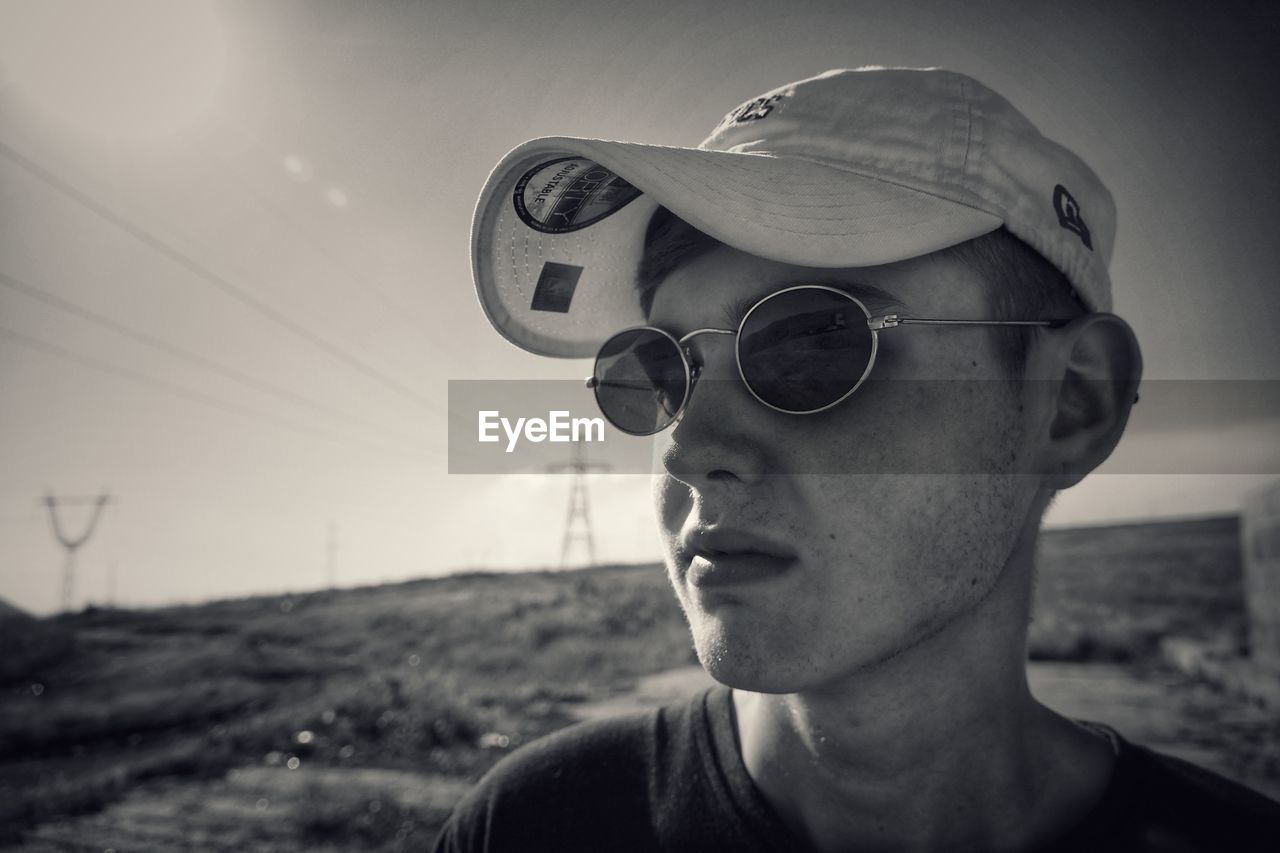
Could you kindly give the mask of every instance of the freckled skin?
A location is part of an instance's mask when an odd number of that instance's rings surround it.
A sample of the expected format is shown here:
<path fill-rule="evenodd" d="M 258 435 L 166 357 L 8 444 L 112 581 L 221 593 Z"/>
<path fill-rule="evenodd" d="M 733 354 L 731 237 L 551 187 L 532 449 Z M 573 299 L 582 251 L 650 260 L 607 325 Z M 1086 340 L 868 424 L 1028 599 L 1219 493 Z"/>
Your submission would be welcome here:
<path fill-rule="evenodd" d="M 1026 527 L 1036 524 L 1037 478 L 1011 473 L 1028 436 L 1010 387 L 997 383 L 898 382 L 881 380 L 1004 379 L 989 329 L 908 326 L 882 332 L 871 381 L 826 413 L 800 416 L 777 412 L 758 403 L 738 378 L 730 336 L 700 336 L 691 345 L 704 370 L 680 422 L 656 437 L 654 496 L 671 582 L 689 622 L 699 659 L 714 678 L 735 688 L 770 693 L 793 693 L 830 688 L 939 634 L 995 590 L 1011 551 Z M 783 287 L 808 281 L 860 281 L 888 291 L 910 310 L 867 305 L 874 315 L 891 310 L 910 316 L 983 319 L 991 316 L 985 282 L 953 259 L 934 256 L 858 270 L 807 270 L 719 247 L 675 270 L 657 289 L 649 322 L 678 334 L 700 327 L 727 327 L 722 303 L 746 296 L 758 299 Z M 747 529 L 796 551 L 798 562 L 791 572 L 764 585 L 703 592 L 687 583 L 688 563 L 676 553 L 681 530 L 712 523 Z"/>
<path fill-rule="evenodd" d="M 884 331 L 871 379 L 845 401 L 822 413 L 800 416 L 773 411 L 756 400 L 738 377 L 731 336 L 701 335 L 690 344 L 703 371 L 680 421 L 655 437 L 654 497 L 670 580 L 687 617 L 700 660 L 713 677 L 733 688 L 734 723 L 747 773 L 784 823 L 815 850 L 1036 850 L 1078 823 L 1092 810 L 1112 775 L 1113 754 L 1105 740 L 1037 703 L 1026 683 L 1025 646 L 1037 527 L 1054 489 L 1068 488 L 1104 460 L 1122 433 L 1142 364 L 1131 329 L 1113 316 L 1092 314 L 1036 335 L 1025 370 L 1037 383 L 1009 383 L 990 328 L 906 326 Z M 649 322 L 680 336 L 694 329 L 732 327 L 724 306 L 746 297 L 748 303 L 795 284 L 871 285 L 902 305 L 867 304 L 873 314 L 990 320 L 990 285 L 946 253 L 863 270 L 805 270 L 718 247 L 674 270 L 656 291 Z M 747 530 L 796 556 L 786 571 L 754 582 L 702 587 L 690 583 L 691 557 L 680 549 L 681 533 L 716 527 Z"/>

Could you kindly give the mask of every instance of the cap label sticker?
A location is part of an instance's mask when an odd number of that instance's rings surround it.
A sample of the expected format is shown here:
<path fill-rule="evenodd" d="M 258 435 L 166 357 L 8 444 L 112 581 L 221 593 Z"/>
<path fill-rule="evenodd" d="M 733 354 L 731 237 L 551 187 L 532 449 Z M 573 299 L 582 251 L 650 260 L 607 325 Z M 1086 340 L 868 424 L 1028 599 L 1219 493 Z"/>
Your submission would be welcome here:
<path fill-rule="evenodd" d="M 611 171 L 588 159 L 577 157 L 567 157 L 544 163 L 526 172 L 516 185 L 513 196 L 516 213 L 525 224 L 539 232 L 553 234 L 571 232 L 591 225 L 614 213 L 641 195 L 641 191 Z"/>
<path fill-rule="evenodd" d="M 1060 184 L 1054 187 L 1053 203 L 1060 225 L 1078 235 L 1086 247 L 1092 250 L 1091 235 L 1081 215 L 1078 203 L 1070 193 Z"/>
<path fill-rule="evenodd" d="M 545 262 L 536 284 L 531 304 L 531 310 L 567 313 L 583 269 L 583 267 L 552 262 Z"/>

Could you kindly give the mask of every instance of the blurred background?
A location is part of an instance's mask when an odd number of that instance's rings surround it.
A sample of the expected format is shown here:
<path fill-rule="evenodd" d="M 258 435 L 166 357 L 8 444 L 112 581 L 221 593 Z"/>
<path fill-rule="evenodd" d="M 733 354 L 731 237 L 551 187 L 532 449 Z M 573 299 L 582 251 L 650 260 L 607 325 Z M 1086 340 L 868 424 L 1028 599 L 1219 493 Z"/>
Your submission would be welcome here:
<path fill-rule="evenodd" d="M 446 438 L 448 380 L 580 378 L 587 364 L 530 358 L 492 332 L 470 289 L 468 232 L 473 205 L 490 167 L 519 141 L 553 133 L 694 146 L 732 106 L 775 86 L 832 68 L 869 65 L 946 66 L 981 78 L 1090 163 L 1114 192 L 1121 216 L 1112 273 L 1117 311 L 1136 327 L 1151 380 L 1270 383 L 1280 377 L 1277 122 L 1279 18 L 1269 3 L 948 2 L 378 2 L 206 0 L 5 1 L 0 6 L 0 591 L 0 633 L 8 645 L 0 741 L 1 843 L 219 849 L 423 846 L 464 786 L 513 745 L 571 720 L 698 687 L 678 611 L 664 585 L 645 478 L 603 474 L 449 475 Z M 1111 465 L 1060 497 L 1049 515 L 1032 652 L 1038 688 L 1059 703 L 1276 792 L 1275 724 L 1257 650 L 1277 641 L 1275 592 L 1272 482 L 1280 468 L 1276 411 L 1206 411 L 1175 426 L 1137 420 L 1119 452 L 1182 462 L 1163 473 Z"/>
<path fill-rule="evenodd" d="M 80 550 L 76 603 L 152 604 L 436 575 L 465 566 L 524 568 L 558 563 L 566 479 L 447 476 L 445 384 L 450 379 L 578 378 L 590 371 L 580 362 L 529 358 L 490 330 L 470 289 L 468 232 L 473 205 L 489 169 L 517 142 L 552 133 L 693 145 L 733 106 L 756 93 L 833 66 L 944 65 L 976 75 L 1020 105 L 1044 131 L 1078 149 L 1113 189 L 1121 214 L 1113 271 L 1117 308 L 1139 331 L 1150 379 L 1273 380 L 1280 369 L 1274 214 L 1277 204 L 1273 14 L 1244 5 L 1232 12 L 1168 3 L 921 4 L 727 4 L 334 2 L 78 2 L 4 3 L 0 100 L 0 431 L 0 586 L 9 600 L 38 614 L 60 607 L 60 558 L 43 497 L 113 495 L 98 528 Z M 1166 459 L 1235 451 L 1218 476 L 1100 476 L 1063 495 L 1048 522 L 1058 525 L 1231 511 L 1278 452 L 1251 432 L 1212 422 L 1200 432 L 1156 435 Z M 601 478 L 591 492 L 602 560 L 657 558 L 646 491 L 629 478 Z M 65 507 L 68 533 L 87 523 L 91 507 Z"/>

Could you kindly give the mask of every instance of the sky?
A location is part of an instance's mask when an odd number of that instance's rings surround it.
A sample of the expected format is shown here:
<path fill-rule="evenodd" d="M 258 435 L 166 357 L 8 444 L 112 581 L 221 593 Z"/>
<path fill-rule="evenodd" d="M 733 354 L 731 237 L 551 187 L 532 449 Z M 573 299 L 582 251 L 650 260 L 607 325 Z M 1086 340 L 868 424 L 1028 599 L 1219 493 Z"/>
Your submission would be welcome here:
<path fill-rule="evenodd" d="M 532 358 L 496 336 L 478 307 L 470 281 L 468 232 L 475 200 L 491 167 L 518 142 L 552 133 L 695 146 L 728 110 L 756 94 L 833 67 L 944 66 L 977 76 L 1093 165 L 1118 200 L 1119 234 L 1112 266 L 1116 310 L 1136 328 L 1149 380 L 1250 381 L 1242 393 L 1273 402 L 1280 365 L 1277 211 L 1280 200 L 1275 56 L 1280 18 L 1263 3 L 1045 2 L 477 2 L 115 0 L 111 3 L 5 0 L 0 11 L 0 597 L 40 614 L 59 608 L 64 554 L 54 537 L 44 496 L 111 496 L 93 534 L 77 552 L 74 604 L 154 605 L 260 593 L 384 582 L 467 569 L 558 566 L 571 484 L 565 475 L 450 475 L 446 432 L 449 380 L 581 378 L 588 363 Z M 1280 472 L 1274 405 L 1246 415 L 1201 403 L 1192 413 L 1140 406 L 1114 461 L 1057 501 L 1047 522 L 1066 525 L 1227 512 Z M 596 475 L 588 480 L 597 559 L 628 562 L 660 559 L 645 477 Z M 88 523 L 89 506 L 59 507 L 69 536 Z"/>

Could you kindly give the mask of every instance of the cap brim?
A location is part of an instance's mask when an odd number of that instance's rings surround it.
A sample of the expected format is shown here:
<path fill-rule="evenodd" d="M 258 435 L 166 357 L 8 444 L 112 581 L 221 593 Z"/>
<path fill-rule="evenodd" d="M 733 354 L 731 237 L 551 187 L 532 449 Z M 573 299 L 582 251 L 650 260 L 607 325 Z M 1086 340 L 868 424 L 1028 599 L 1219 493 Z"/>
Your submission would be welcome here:
<path fill-rule="evenodd" d="M 481 305 L 494 326 L 514 344 L 534 353 L 562 357 L 589 357 L 616 330 L 644 322 L 635 281 L 646 224 L 658 204 L 723 243 L 750 254 L 800 266 L 826 268 L 871 266 L 923 255 L 993 231 L 1003 223 L 999 217 L 957 201 L 810 159 L 565 137 L 549 137 L 529 141 L 508 153 L 490 175 L 478 202 L 472 228 L 473 273 Z M 580 157 L 601 165 L 641 191 L 640 197 L 592 223 L 554 234 L 530 226 L 515 208 L 516 187 L 533 168 L 567 157 Z M 563 276 L 558 293 L 569 295 L 535 309 L 535 294 L 549 274 Z"/>

